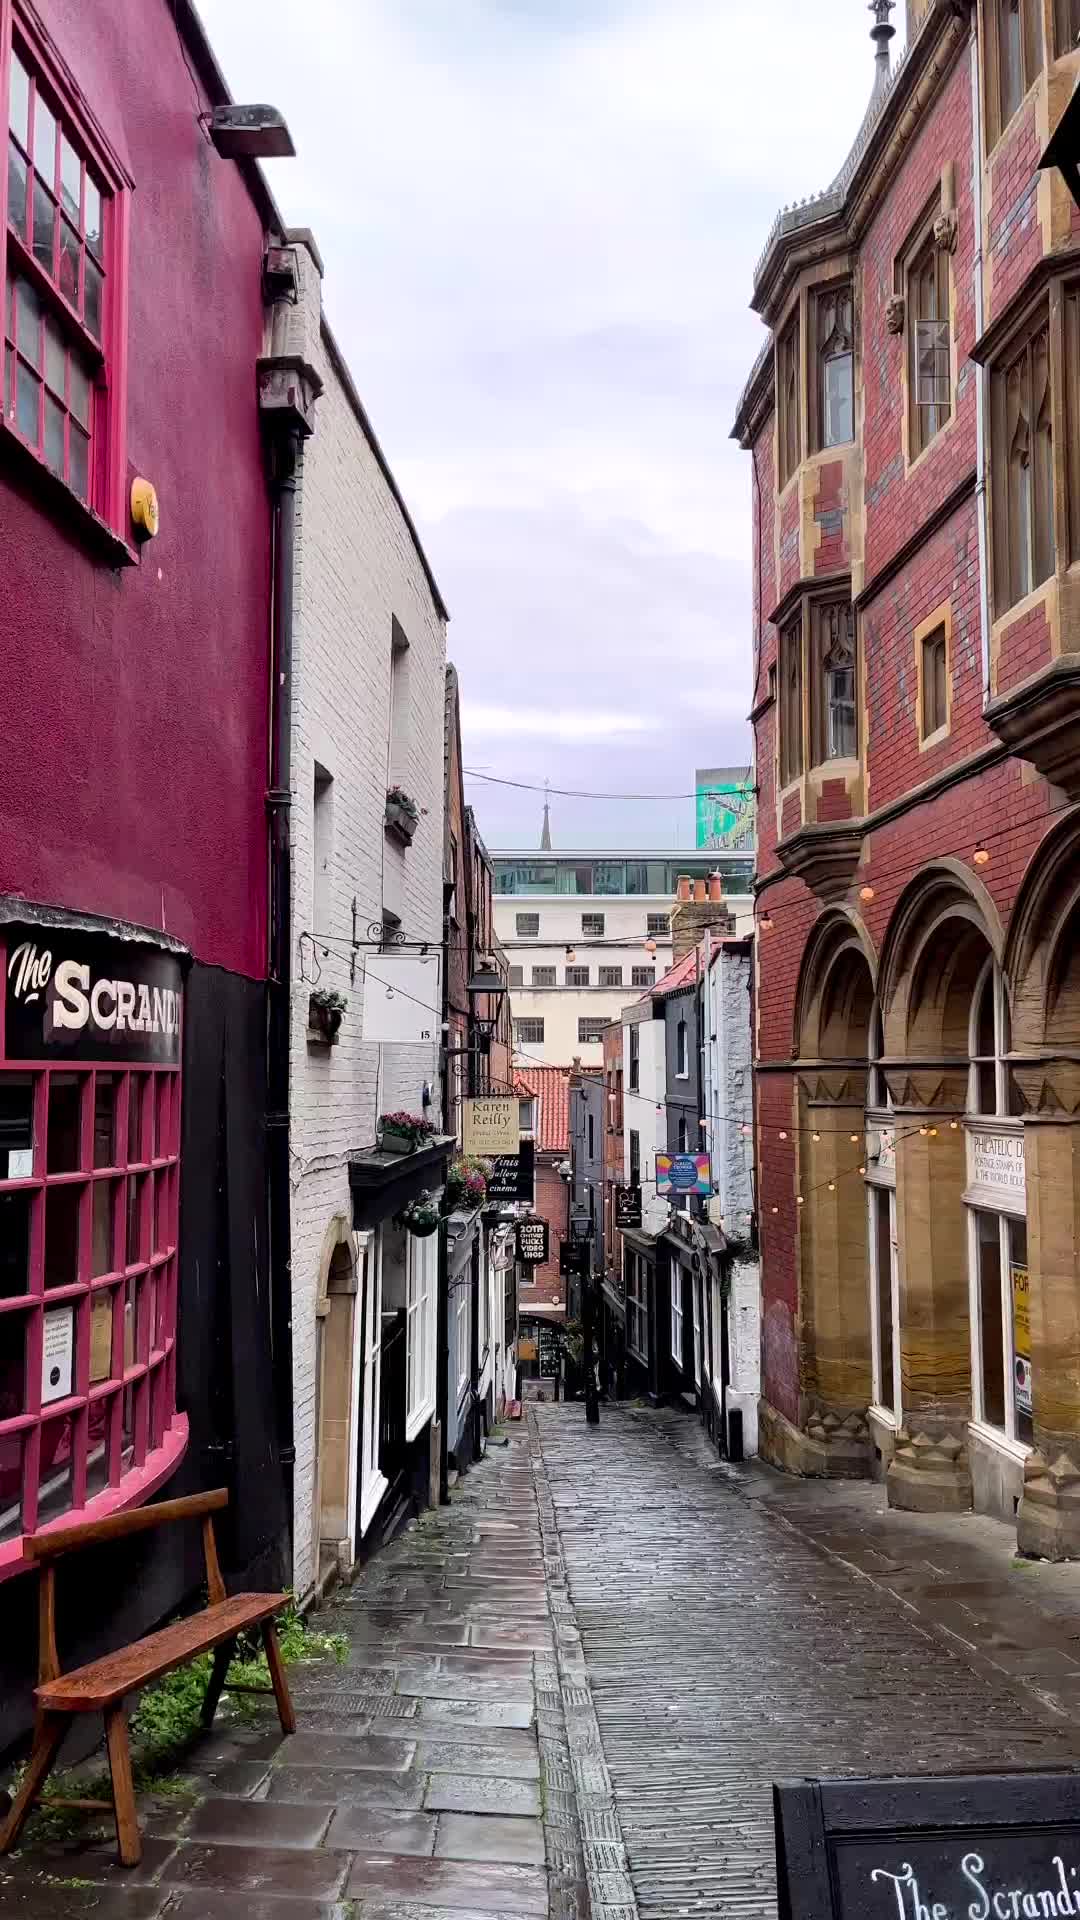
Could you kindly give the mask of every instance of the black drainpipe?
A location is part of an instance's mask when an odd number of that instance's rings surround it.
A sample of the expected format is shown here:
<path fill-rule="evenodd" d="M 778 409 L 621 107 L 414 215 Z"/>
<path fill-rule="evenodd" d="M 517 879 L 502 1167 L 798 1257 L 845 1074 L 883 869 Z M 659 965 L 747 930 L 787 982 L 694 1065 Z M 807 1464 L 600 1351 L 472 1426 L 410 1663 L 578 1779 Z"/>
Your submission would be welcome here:
<path fill-rule="evenodd" d="M 291 684 L 297 473 L 300 434 L 294 430 L 275 435 L 270 448 L 270 469 L 273 498 L 273 586 L 271 634 L 271 752 L 268 809 L 270 907 L 267 1030 L 267 1135 L 272 1337 L 278 1448 L 287 1508 L 290 1573 L 294 1530 L 293 1489 L 295 1454 L 293 1420 L 290 1142 L 289 1107 L 291 967 Z"/>

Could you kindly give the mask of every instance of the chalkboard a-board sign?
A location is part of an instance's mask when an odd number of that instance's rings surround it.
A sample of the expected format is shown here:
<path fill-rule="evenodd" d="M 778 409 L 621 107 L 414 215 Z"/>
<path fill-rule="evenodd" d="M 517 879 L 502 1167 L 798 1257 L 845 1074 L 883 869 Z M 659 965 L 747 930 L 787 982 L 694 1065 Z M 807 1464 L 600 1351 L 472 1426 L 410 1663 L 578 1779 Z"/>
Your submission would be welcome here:
<path fill-rule="evenodd" d="M 779 1920 L 1044 1920 L 1044 1916 L 1080 1916 L 1080 1774 L 1025 1773 L 868 1781 L 808 1781 L 774 1786 Z"/>

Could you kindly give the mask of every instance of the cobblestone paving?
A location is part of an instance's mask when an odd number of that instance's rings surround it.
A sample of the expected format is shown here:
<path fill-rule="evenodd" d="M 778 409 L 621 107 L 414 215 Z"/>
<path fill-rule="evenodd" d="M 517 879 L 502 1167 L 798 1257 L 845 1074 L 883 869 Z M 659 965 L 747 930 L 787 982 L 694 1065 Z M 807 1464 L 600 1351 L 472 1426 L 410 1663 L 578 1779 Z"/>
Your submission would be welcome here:
<path fill-rule="evenodd" d="M 428 1514 L 374 1561 L 318 1623 L 348 1635 L 348 1664 L 291 1670 L 300 1731 L 284 1740 L 269 1710 L 251 1726 L 223 1725 L 188 1761 L 195 1799 L 144 1803 L 145 1860 L 133 1873 L 117 1866 L 111 1836 L 49 1848 L 29 1834 L 21 1854 L 0 1862 L 0 1911 L 6 1920 L 66 1920 L 82 1912 L 101 1920 L 373 1920 L 544 1920 L 583 1920 L 587 1910 L 573 1766 L 551 1621 L 541 1525 L 528 1431 L 521 1427 L 465 1479 L 449 1508 Z"/>
<path fill-rule="evenodd" d="M 699 1914 L 723 1920 L 775 1920 L 770 1787 L 775 1779 L 824 1774 L 966 1771 L 1080 1764 L 1080 1735 L 1033 1692 L 913 1611 L 897 1592 L 864 1577 L 850 1555 L 857 1528 L 844 1520 L 845 1557 L 814 1544 L 810 1508 L 800 1529 L 760 1498 L 748 1497 L 697 1443 L 694 1422 L 669 1423 L 686 1443 L 627 1409 L 604 1408 L 600 1429 L 589 1431 L 578 1408 L 539 1407 L 532 1412 L 591 1693 L 639 1912 L 644 1920 Z M 939 1568 L 945 1602 L 964 1597 L 948 1591 L 947 1564 Z"/>

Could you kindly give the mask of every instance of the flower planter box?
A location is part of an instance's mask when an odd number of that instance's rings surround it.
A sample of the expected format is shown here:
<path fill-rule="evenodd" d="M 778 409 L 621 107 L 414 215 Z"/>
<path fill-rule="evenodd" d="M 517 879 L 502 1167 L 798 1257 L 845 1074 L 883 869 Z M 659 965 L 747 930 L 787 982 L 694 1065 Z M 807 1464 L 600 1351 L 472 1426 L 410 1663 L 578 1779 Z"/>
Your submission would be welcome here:
<path fill-rule="evenodd" d="M 338 1044 L 339 1035 L 343 1017 L 343 1009 L 327 1006 L 313 998 L 309 1002 L 307 1038 L 310 1044 L 328 1047 Z"/>
<path fill-rule="evenodd" d="M 378 1144 L 381 1151 L 402 1155 L 409 1154 L 416 1150 L 419 1143 L 414 1135 L 385 1127 L 378 1132 Z"/>
<path fill-rule="evenodd" d="M 408 808 L 398 801 L 387 800 L 384 818 L 386 830 L 399 840 L 404 845 L 410 844 L 415 834 L 418 825 L 419 815 L 417 811 Z"/>

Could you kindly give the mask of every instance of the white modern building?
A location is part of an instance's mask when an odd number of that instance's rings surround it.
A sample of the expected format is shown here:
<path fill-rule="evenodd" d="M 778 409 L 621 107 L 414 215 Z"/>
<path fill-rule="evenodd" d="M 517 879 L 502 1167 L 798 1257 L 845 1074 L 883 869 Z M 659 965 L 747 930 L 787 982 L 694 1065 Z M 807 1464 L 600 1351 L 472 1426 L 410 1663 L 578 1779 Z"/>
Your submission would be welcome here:
<path fill-rule="evenodd" d="M 750 940 L 711 940 L 707 935 L 702 956 L 701 979 L 702 1066 L 701 1099 L 714 1196 L 709 1205 L 716 1224 L 721 1224 L 727 1245 L 727 1295 L 714 1272 L 711 1323 L 715 1340 L 709 1379 L 721 1414 L 728 1418 L 735 1408 L 741 1413 L 744 1451 L 748 1455 L 757 1454 L 760 1381 L 760 1264 L 753 1224 L 755 1215 L 751 1011 L 753 948 Z M 723 1385 L 721 1322 L 726 1319 L 728 1379 Z"/>
<path fill-rule="evenodd" d="M 422 1448 L 436 1405 L 439 1240 L 406 1234 L 394 1221 L 416 1154 L 398 1158 L 376 1152 L 377 1118 L 384 1111 L 439 1116 L 440 948 L 443 907 L 445 608 L 408 515 L 323 313 L 320 258 L 310 235 L 296 231 L 276 264 L 283 295 L 273 304 L 267 369 L 281 369 L 288 404 L 307 406 L 295 476 L 289 723 L 292 956 L 290 1078 L 291 1255 L 295 1471 L 293 1585 L 300 1596 L 309 1592 L 329 1563 L 354 1560 L 391 1489 L 385 1472 L 387 1415 L 401 1398 L 398 1446 Z M 363 1013 L 365 973 L 380 964 L 380 933 L 386 927 L 412 942 L 430 940 L 431 1038 L 425 1042 L 380 1045 L 367 1038 Z M 429 1149 L 426 1184 L 440 1185 L 446 1161 Z M 387 803 L 391 787 L 410 797 L 416 818 Z"/>
<path fill-rule="evenodd" d="M 670 919 L 681 876 L 704 885 L 717 876 L 737 934 L 751 931 L 754 849 L 702 855 L 677 852 L 555 851 L 495 852 L 495 930 L 508 955 L 515 1059 L 523 1064 L 602 1066 L 601 1030 L 655 983 L 671 964 L 673 953 Z"/>

